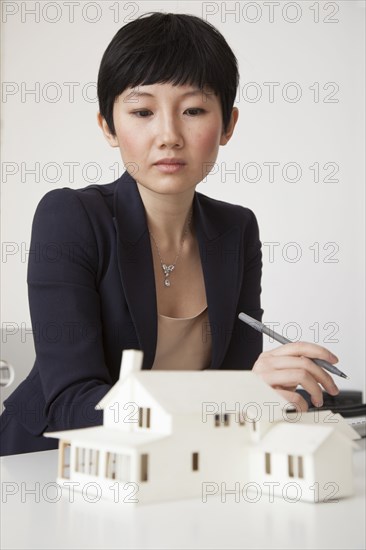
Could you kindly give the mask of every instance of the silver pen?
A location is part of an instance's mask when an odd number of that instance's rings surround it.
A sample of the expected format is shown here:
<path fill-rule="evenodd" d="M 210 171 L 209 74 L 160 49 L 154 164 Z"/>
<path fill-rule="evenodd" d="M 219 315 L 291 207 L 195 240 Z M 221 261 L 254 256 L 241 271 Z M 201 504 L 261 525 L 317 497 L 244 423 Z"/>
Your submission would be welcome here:
<path fill-rule="evenodd" d="M 242 312 L 238 316 L 240 320 L 247 324 L 256 330 L 269 336 L 282 344 L 293 343 L 292 341 L 277 333 L 263 324 L 259 321 L 253 318 Z M 327 361 L 320 359 L 310 358 L 314 363 L 328 371 L 343 378 L 349 379 L 350 378 L 336 367 Z"/>

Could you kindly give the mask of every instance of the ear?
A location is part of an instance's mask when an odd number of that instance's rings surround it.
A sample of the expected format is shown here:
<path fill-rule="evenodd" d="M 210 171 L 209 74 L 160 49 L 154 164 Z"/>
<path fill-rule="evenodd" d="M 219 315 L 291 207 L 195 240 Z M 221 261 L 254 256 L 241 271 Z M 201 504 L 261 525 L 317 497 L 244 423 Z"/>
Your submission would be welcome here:
<path fill-rule="evenodd" d="M 222 133 L 220 141 L 220 145 L 226 145 L 230 139 L 232 135 L 239 116 L 239 112 L 238 108 L 234 107 L 232 110 L 232 112 L 227 131 Z"/>
<path fill-rule="evenodd" d="M 100 113 L 99 111 L 97 114 L 97 122 L 109 144 L 113 147 L 117 147 L 119 146 L 117 138 L 117 136 L 113 136 L 111 132 L 107 123 Z"/>

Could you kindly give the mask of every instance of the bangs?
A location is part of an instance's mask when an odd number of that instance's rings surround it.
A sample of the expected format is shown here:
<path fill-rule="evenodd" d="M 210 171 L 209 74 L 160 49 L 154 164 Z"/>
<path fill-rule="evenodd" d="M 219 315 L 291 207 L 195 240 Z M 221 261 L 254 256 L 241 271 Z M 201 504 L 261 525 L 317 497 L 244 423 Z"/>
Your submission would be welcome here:
<path fill-rule="evenodd" d="M 126 88 L 134 88 L 140 85 L 150 85 L 158 83 L 170 83 L 175 86 L 190 85 L 203 90 L 207 88 L 220 97 L 224 122 L 230 116 L 235 97 L 239 79 L 236 59 L 223 37 L 215 27 L 197 17 L 183 14 L 165 14 L 153 12 L 148 18 L 146 14 L 121 28 L 115 36 L 103 56 L 98 77 L 98 92 L 100 111 L 106 120 L 111 131 L 115 132 L 113 121 L 113 106 L 116 99 Z"/>

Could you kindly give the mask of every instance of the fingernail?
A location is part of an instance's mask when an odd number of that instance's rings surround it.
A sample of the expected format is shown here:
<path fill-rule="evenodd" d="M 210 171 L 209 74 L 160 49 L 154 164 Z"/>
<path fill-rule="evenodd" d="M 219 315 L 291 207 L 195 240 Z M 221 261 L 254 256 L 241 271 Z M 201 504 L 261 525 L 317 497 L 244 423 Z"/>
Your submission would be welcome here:
<path fill-rule="evenodd" d="M 322 407 L 323 406 L 323 402 L 321 401 L 317 403 L 314 405 L 317 407 Z"/>

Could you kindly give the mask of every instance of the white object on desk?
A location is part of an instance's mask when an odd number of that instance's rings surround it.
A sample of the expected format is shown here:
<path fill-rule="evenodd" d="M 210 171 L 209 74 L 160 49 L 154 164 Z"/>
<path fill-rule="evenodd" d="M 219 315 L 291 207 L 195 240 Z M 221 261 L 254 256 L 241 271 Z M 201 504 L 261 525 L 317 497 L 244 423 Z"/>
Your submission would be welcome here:
<path fill-rule="evenodd" d="M 348 417 L 347 416 L 346 421 L 361 437 L 366 437 L 366 417 L 364 416 L 362 417 Z"/>
<path fill-rule="evenodd" d="M 236 503 L 236 495 L 231 493 L 209 497 L 205 504 L 201 499 L 190 499 L 133 507 L 122 504 L 118 499 L 109 501 L 101 497 L 93 502 L 85 484 L 83 493 L 73 492 L 72 487 L 57 486 L 54 480 L 57 470 L 57 450 L 1 457 L 1 486 L 2 490 L 0 547 L 7 550 L 102 549 L 136 550 L 161 549 L 214 550 L 231 549 L 251 550 L 255 549 L 308 550 L 359 550 L 366 547 L 364 522 L 365 510 L 366 439 L 356 442 L 359 447 L 353 454 L 354 467 L 355 495 L 349 498 L 314 506 L 304 502 L 293 502 L 283 499 L 270 500 L 269 495 L 264 495 L 257 501 L 250 501 L 250 495 L 240 494 L 240 501 Z"/>
<path fill-rule="evenodd" d="M 15 377 L 14 373 L 14 369 L 13 367 L 8 361 L 1 359 L 0 362 L 0 387 L 10 387 L 13 382 Z"/>
<path fill-rule="evenodd" d="M 69 481 L 82 485 L 88 482 L 105 497 L 113 498 L 113 493 L 108 489 L 114 480 L 117 489 L 124 493 L 130 505 L 170 499 L 191 498 L 225 492 L 228 487 L 259 493 L 268 493 L 279 497 L 318 502 L 350 496 L 353 492 L 352 465 L 353 440 L 360 437 L 339 415 L 333 415 L 333 421 L 326 423 L 324 414 L 318 411 L 294 415 L 285 411 L 288 402 L 251 371 L 163 371 L 141 370 L 142 351 L 128 350 L 123 353 L 120 379 L 97 406 L 104 410 L 104 426 L 50 433 L 44 435 L 60 438 L 58 483 Z"/>

